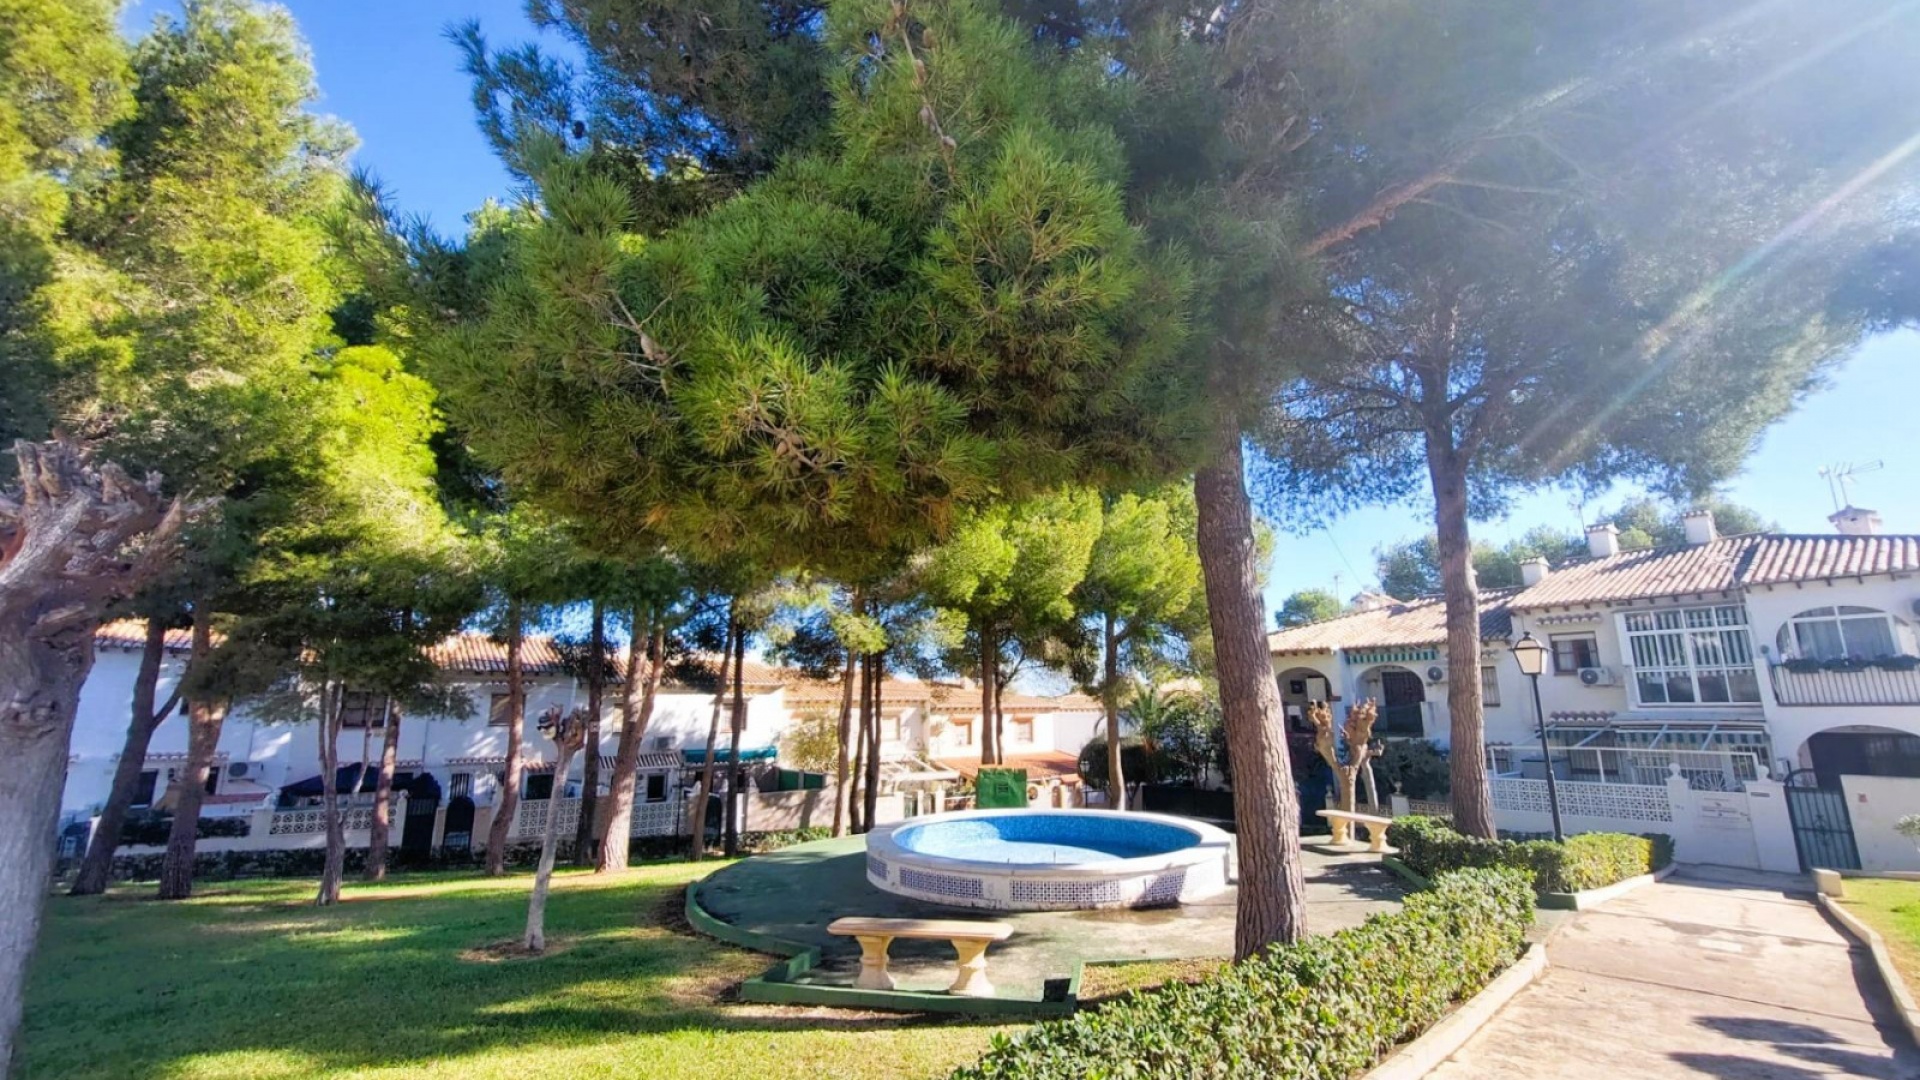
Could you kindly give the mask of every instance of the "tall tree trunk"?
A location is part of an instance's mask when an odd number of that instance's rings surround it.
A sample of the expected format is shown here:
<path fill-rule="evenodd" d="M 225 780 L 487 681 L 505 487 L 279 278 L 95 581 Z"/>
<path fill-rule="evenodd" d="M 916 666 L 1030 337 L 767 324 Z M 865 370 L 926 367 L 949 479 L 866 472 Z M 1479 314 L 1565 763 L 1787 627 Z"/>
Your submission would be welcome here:
<path fill-rule="evenodd" d="M 740 842 L 740 799 L 744 775 L 740 758 L 742 738 L 745 724 L 745 707 L 743 691 L 743 676 L 745 641 L 744 628 L 736 627 L 734 634 L 734 662 L 730 724 L 730 748 L 725 822 L 724 853 L 729 858 L 738 857 Z"/>
<path fill-rule="evenodd" d="M 557 792 L 550 802 L 548 815 L 544 826 L 541 849 L 529 902 L 528 916 L 522 947 L 530 952 L 539 953 L 545 950 L 544 917 L 558 845 L 558 800 Z M 563 738 L 556 732 L 557 761 L 555 774 L 557 786 L 568 774 L 577 738 Z"/>
<path fill-rule="evenodd" d="M 629 646 L 628 672 L 621 703 L 622 728 L 611 779 L 606 829 L 596 864 L 596 874 L 625 870 L 629 864 L 632 817 L 636 798 L 638 758 L 655 706 L 664 661 L 665 619 L 653 618 L 647 609 L 637 605 L 631 614 L 635 637 Z M 644 646 L 640 635 L 642 627 L 648 627 Z"/>
<path fill-rule="evenodd" d="M 583 783 L 578 822 L 576 827 L 574 860 L 577 865 L 598 864 L 597 818 L 599 798 L 601 729 L 604 698 L 604 666 L 606 651 L 604 606 L 599 598 L 593 598 L 591 606 L 587 683 L 589 719 L 584 750 Z M 636 624 L 631 632 L 630 651 L 645 639 L 643 630 Z"/>
<path fill-rule="evenodd" d="M 1493 838 L 1496 834 L 1483 749 L 1485 741 L 1480 665 L 1479 594 L 1471 555 L 1466 460 L 1455 451 L 1449 431 L 1432 431 L 1427 435 L 1427 459 L 1435 497 L 1438 546 L 1445 609 L 1448 676 L 1447 697 L 1450 716 L 1450 798 L 1455 828 L 1468 835 Z"/>
<path fill-rule="evenodd" d="M 94 636 L 111 601 L 132 594 L 172 562 L 178 531 L 193 512 L 177 500 L 167 505 L 160 497 L 157 477 L 140 486 L 110 463 L 93 468 L 76 445 L 65 442 L 34 443 L 15 443 L 20 485 L 17 491 L 0 491 L 0 763 L 0 929 L 0 1076 L 8 1071 L 23 1010 L 26 973 L 37 938 L 52 867 L 56 830 L 79 694 L 94 661 Z"/>
<path fill-rule="evenodd" d="M 397 755 L 401 725 L 401 711 L 389 697 L 384 704 L 384 724 L 381 756 L 376 785 L 364 879 L 368 881 L 382 881 L 386 878 L 389 850 L 389 836 L 392 820 L 393 782 L 397 765 Z M 363 762 L 361 778 L 364 782 L 365 767 Z"/>
<path fill-rule="evenodd" d="M 1104 664 L 1102 698 L 1106 724 L 1109 804 L 1113 810 L 1127 810 L 1118 703 L 1118 640 L 1115 617 L 1110 612 L 1104 619 L 1103 648 Z"/>
<path fill-rule="evenodd" d="M 508 729 L 504 782 L 489 827 L 484 873 L 490 876 L 499 876 L 505 872 L 505 855 L 517 811 L 524 770 L 522 747 L 526 706 L 523 655 L 523 615 L 519 604 L 511 603 L 507 612 L 506 659 Z"/>
<path fill-rule="evenodd" d="M 999 652 L 997 639 L 989 626 L 982 624 L 979 634 L 980 654 L 979 659 L 981 689 L 980 731 L 981 765 L 986 766 L 1001 764 L 1001 758 L 994 720 L 996 715 L 996 693 Z"/>
<path fill-rule="evenodd" d="M 345 694 L 345 684 L 334 682 L 322 691 L 322 719 L 317 726 L 325 824 L 325 852 L 322 875 L 316 897 L 317 906 L 329 906 L 338 902 L 344 870 L 345 846 L 344 824 L 341 817 L 337 785 L 338 765 L 338 737 Z"/>
<path fill-rule="evenodd" d="M 1266 643 L 1267 618 L 1259 581 L 1251 508 L 1245 487 L 1242 451 L 1237 425 L 1224 423 L 1217 455 L 1195 474 L 1197 541 L 1213 633 L 1224 724 L 1232 767 L 1239 869 L 1235 959 L 1247 959 L 1271 945 L 1297 941 L 1306 934 L 1305 893 L 1299 846 L 1299 806 L 1286 743 L 1283 706 Z"/>
<path fill-rule="evenodd" d="M 868 731 L 872 718 L 871 669 L 862 654 L 857 663 L 858 691 L 858 723 L 854 734 L 855 744 L 850 793 L 850 822 L 853 833 L 864 833 L 871 827 L 864 809 L 864 800 L 861 794 L 865 786 L 865 762 L 869 740 Z"/>
<path fill-rule="evenodd" d="M 842 693 L 837 725 L 836 778 L 833 835 L 839 837 L 847 835 L 849 826 L 850 802 L 850 768 L 854 680 L 856 663 L 854 649 L 848 647 L 842 674 Z"/>
<path fill-rule="evenodd" d="M 198 821 L 227 711 L 226 702 L 202 696 L 189 699 L 188 757 L 173 786 L 170 801 L 173 815 L 160 874 L 157 898 L 163 900 L 185 899 L 191 894 L 197 845 Z M 205 663 L 212 646 L 209 605 L 203 599 L 195 601 L 188 676 Z"/>
<path fill-rule="evenodd" d="M 112 861 L 117 850 L 121 832 L 132 805 L 152 737 L 160 723 L 178 702 L 178 690 L 156 709 L 157 689 L 165 658 L 166 621 L 157 617 L 148 619 L 141 660 L 132 691 L 130 723 L 109 792 L 69 895 L 97 895 L 104 892 L 111 879 Z"/>
<path fill-rule="evenodd" d="M 730 603 L 727 636 L 723 648 L 717 686 L 715 692 L 697 797 L 689 811 L 691 840 L 690 855 L 695 862 L 704 857 L 706 850 L 706 812 L 712 796 L 721 715 L 727 697 L 728 679 L 733 653 L 733 643 L 737 629 Z"/>
<path fill-rule="evenodd" d="M 885 652 L 870 655 L 872 711 L 873 720 L 869 728 L 864 793 L 864 819 L 870 832 L 877 825 L 877 808 L 880 791 L 881 753 L 882 736 L 881 727 L 884 708 Z"/>

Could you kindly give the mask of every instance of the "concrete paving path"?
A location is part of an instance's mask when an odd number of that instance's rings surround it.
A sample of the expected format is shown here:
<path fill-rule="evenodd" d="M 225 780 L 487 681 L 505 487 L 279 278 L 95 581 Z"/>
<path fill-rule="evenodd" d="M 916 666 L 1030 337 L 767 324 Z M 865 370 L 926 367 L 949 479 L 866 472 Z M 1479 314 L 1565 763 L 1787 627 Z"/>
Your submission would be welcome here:
<path fill-rule="evenodd" d="M 1920 1054 L 1896 1025 L 1869 961 L 1816 907 L 1804 878 L 1710 868 L 1689 868 L 1570 920 L 1548 942 L 1549 967 L 1544 977 L 1506 1006 L 1473 1040 L 1429 1075 L 1430 1080 L 1480 1080 L 1484 1078 L 1722 1078 L 1726 1080 L 1808 1080 L 1827 1076 L 1920 1080 Z"/>

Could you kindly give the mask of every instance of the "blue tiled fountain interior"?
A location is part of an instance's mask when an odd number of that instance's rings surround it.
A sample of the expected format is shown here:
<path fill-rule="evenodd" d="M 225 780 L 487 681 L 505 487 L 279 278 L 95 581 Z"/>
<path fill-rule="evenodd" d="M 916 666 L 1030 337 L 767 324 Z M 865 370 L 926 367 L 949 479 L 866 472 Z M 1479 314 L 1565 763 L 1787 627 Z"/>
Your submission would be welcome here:
<path fill-rule="evenodd" d="M 972 861 L 1026 864 L 1085 864 L 1165 854 L 1193 846 L 1196 841 L 1192 832 L 1160 823 L 1133 819 L 1120 815 L 1055 815 L 1017 814 L 911 826 L 896 833 L 893 840 L 908 851 L 926 855 Z"/>

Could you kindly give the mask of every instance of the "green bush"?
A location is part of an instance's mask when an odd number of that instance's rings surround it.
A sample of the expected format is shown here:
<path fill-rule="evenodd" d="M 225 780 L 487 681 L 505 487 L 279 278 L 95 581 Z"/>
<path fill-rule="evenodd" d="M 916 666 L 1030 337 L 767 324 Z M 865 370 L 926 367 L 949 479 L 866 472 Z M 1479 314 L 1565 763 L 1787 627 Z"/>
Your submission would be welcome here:
<path fill-rule="evenodd" d="M 1672 842 L 1664 835 L 1635 836 L 1615 833 L 1578 834 L 1560 845 L 1543 838 L 1489 840 L 1460 834 L 1443 819 L 1415 816 L 1395 820 L 1389 831 L 1389 843 L 1400 850 L 1400 859 L 1417 873 L 1429 878 L 1461 869 L 1504 867 L 1528 872 L 1538 893 L 1574 892 L 1601 887 L 1662 868 L 1672 861 Z"/>
<path fill-rule="evenodd" d="M 129 813 L 123 823 L 120 834 L 120 845 L 164 846 L 168 841 L 173 819 L 171 812 L 135 811 Z M 216 818 L 202 817 L 197 820 L 196 829 L 197 839 L 250 836 L 250 821 L 246 817 L 231 817 Z"/>
<path fill-rule="evenodd" d="M 1394 790 L 1410 799 L 1445 799 L 1450 791 L 1450 767 L 1446 751 L 1425 739 L 1394 739 L 1385 741 L 1384 751 L 1374 765 L 1375 773 L 1388 790 Z"/>
<path fill-rule="evenodd" d="M 1106 1007 L 1040 1025 L 1017 1037 L 998 1036 L 982 1060 L 953 1074 L 953 1080 L 1075 1080 L 1087 1077 L 1182 1080 L 1192 1077 L 1338 1078 L 1356 1075 L 1441 1017 L 1451 1004 L 1477 991 L 1519 955 L 1534 906 L 1525 876 L 1499 870 L 1459 872 L 1440 878 L 1432 889 L 1410 896 L 1400 911 L 1374 916 L 1358 927 L 1280 947 L 1194 984 L 1175 984 L 1132 994 Z"/>

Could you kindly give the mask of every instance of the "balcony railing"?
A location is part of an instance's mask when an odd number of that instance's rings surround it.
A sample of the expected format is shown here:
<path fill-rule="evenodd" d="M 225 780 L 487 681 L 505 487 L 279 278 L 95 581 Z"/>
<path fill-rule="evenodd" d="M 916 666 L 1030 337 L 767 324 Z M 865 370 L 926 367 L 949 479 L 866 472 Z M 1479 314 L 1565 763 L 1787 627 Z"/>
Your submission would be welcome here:
<path fill-rule="evenodd" d="M 1425 737 L 1425 727 L 1426 703 L 1417 703 L 1381 706 L 1374 731 L 1378 735 L 1400 737 Z"/>
<path fill-rule="evenodd" d="M 1772 685 L 1776 699 L 1782 706 L 1829 706 L 1848 705 L 1881 706 L 1920 705 L 1920 669 L 1895 670 L 1869 665 L 1859 670 L 1838 670 L 1796 671 L 1783 664 L 1777 664 L 1771 668 Z"/>

